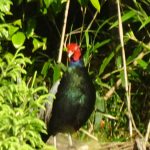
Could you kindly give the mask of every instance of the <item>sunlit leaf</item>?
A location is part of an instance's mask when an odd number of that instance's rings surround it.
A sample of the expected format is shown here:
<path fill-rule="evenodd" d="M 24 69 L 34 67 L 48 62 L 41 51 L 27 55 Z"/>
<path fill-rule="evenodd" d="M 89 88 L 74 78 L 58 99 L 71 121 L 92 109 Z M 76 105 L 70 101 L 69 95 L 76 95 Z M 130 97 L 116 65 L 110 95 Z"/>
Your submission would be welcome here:
<path fill-rule="evenodd" d="M 9 35 L 12 36 L 15 32 L 19 30 L 19 27 L 13 26 L 9 26 L 8 30 L 9 28 Z"/>
<path fill-rule="evenodd" d="M 55 0 L 44 0 L 44 2 L 47 8 L 51 5 L 51 3 L 55 2 Z"/>
<path fill-rule="evenodd" d="M 24 44 L 25 38 L 25 36 L 23 32 L 18 32 L 12 36 L 12 42 L 15 48 L 19 48 L 20 47 Z"/>
<path fill-rule="evenodd" d="M 90 0 L 90 1 L 94 7 L 95 7 L 98 12 L 100 12 L 100 4 L 99 0 Z"/>
<path fill-rule="evenodd" d="M 42 48 L 44 51 L 46 48 L 46 43 L 47 39 L 45 38 L 43 38 L 40 40 L 36 38 L 34 38 L 33 41 L 34 48 L 33 48 L 32 52 L 35 52 L 37 49 Z"/>
<path fill-rule="evenodd" d="M 143 69 L 146 69 L 147 68 L 148 64 L 147 62 L 141 59 L 138 59 L 137 62 Z"/>
<path fill-rule="evenodd" d="M 150 23 L 150 17 L 148 17 L 148 19 L 147 17 L 145 21 L 144 21 L 139 29 L 140 30 L 146 26 L 146 25 Z"/>
<path fill-rule="evenodd" d="M 43 74 L 45 78 L 50 68 L 51 64 L 50 60 L 49 60 L 45 62 L 41 72 L 42 76 Z"/>
<path fill-rule="evenodd" d="M 59 78 L 60 80 L 61 74 L 61 70 L 60 66 L 56 64 L 53 68 L 54 73 L 53 76 L 53 83 L 55 83 Z"/>

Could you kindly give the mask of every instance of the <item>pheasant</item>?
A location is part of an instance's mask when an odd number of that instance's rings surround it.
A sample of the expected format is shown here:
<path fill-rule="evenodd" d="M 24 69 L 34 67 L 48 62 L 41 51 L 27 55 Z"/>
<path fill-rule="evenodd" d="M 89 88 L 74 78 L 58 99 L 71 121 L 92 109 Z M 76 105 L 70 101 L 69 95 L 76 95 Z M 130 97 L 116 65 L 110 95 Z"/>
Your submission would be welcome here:
<path fill-rule="evenodd" d="M 43 140 L 46 141 L 51 135 L 55 136 L 56 134 L 60 132 L 65 133 L 71 133 L 77 131 L 82 126 L 83 126 L 90 116 L 94 108 L 96 97 L 96 93 L 95 88 L 89 75 L 86 67 L 85 67 L 83 62 L 81 58 L 81 51 L 79 46 L 75 43 L 71 43 L 67 45 L 67 52 L 69 60 L 69 65 L 66 72 L 63 75 L 63 76 L 60 81 L 57 81 L 52 87 L 50 91 L 51 93 L 55 95 L 55 99 L 53 101 L 53 107 L 46 103 L 46 110 L 44 118 L 47 126 L 47 130 L 48 134 L 42 136 Z"/>

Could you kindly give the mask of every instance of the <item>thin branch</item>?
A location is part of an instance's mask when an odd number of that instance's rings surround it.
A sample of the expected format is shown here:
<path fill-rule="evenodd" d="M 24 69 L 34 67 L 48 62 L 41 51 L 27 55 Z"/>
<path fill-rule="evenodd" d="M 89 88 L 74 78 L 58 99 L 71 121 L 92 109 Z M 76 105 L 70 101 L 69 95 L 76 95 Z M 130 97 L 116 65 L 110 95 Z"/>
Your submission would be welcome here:
<path fill-rule="evenodd" d="M 120 5 L 119 0 L 117 0 L 118 12 L 119 27 L 119 33 L 121 46 L 122 50 L 123 64 L 124 71 L 125 85 L 125 89 L 128 94 L 128 78 L 127 74 L 126 61 L 125 51 L 124 47 L 123 34 L 123 29 L 121 15 L 120 9 Z"/>
<path fill-rule="evenodd" d="M 129 128 L 130 135 L 132 138 L 132 126 L 131 117 L 130 115 L 133 115 L 129 113 L 131 112 L 130 104 L 129 89 L 128 78 L 127 73 L 126 60 L 125 51 L 123 37 L 123 29 L 121 15 L 120 8 L 120 4 L 119 0 L 117 0 L 118 14 L 119 28 L 119 32 L 120 40 L 122 51 L 123 64 L 124 72 L 125 88 L 126 92 L 127 106 L 129 114 Z"/>
<path fill-rule="evenodd" d="M 59 53 L 57 62 L 60 63 L 61 63 L 63 48 L 63 47 L 65 35 L 67 22 L 68 14 L 70 2 L 70 0 L 67 0 L 66 8 L 65 13 L 64 22 L 63 26 L 62 33 L 61 41 L 59 49 Z"/>
<path fill-rule="evenodd" d="M 98 14 L 98 11 L 95 12 L 94 16 L 93 16 L 93 18 L 86 29 L 84 31 L 83 28 L 81 28 L 81 34 L 82 32 L 85 32 L 85 33 L 90 31 L 90 29 L 93 23 L 93 24 Z M 82 38 L 80 38 L 80 45 L 85 37 L 84 35 Z M 82 27 L 84 27 L 84 25 L 82 24 Z M 81 37 L 81 36 L 80 36 Z"/>
<path fill-rule="evenodd" d="M 82 42 L 82 36 L 84 28 L 85 18 L 86 13 L 87 9 L 85 6 L 85 8 L 81 7 L 81 11 L 83 12 L 83 17 L 81 29 L 80 33 L 81 31 L 80 40 L 80 46 Z"/>
<path fill-rule="evenodd" d="M 149 137 L 150 139 L 150 119 L 149 121 L 146 134 L 145 137 L 145 141 L 147 144 Z"/>
<path fill-rule="evenodd" d="M 103 100 L 108 100 L 112 95 L 116 89 L 120 86 L 121 82 L 121 79 L 120 79 L 118 80 L 117 80 L 116 84 L 112 87 L 111 88 L 105 95 L 103 98 L 105 99 Z"/>
<path fill-rule="evenodd" d="M 96 12 L 93 17 L 93 18 L 87 28 L 86 31 L 88 31 L 91 27 L 98 14 L 98 11 L 96 11 Z"/>
<path fill-rule="evenodd" d="M 91 138 L 96 141 L 98 141 L 97 137 L 96 137 L 88 132 L 82 128 L 78 129 L 83 132 L 85 134 Z"/>

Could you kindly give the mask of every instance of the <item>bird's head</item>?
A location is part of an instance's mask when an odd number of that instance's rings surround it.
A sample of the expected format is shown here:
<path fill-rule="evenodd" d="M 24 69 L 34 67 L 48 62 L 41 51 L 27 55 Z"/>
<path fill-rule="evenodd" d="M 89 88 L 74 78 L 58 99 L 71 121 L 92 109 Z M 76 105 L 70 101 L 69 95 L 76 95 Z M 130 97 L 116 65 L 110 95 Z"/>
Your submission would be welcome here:
<path fill-rule="evenodd" d="M 67 50 L 68 56 L 70 60 L 75 62 L 78 61 L 79 61 L 81 55 L 81 51 L 79 45 L 75 43 L 71 43 L 67 45 Z"/>

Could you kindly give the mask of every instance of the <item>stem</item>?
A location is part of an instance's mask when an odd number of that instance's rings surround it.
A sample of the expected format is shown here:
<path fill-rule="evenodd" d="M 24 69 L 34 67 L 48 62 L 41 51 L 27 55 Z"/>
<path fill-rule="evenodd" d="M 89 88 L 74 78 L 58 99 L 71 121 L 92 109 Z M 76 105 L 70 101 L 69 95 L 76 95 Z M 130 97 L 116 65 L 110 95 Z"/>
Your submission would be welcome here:
<path fill-rule="evenodd" d="M 82 128 L 78 129 L 83 132 L 85 134 L 91 138 L 96 141 L 98 141 L 97 137 L 95 137 L 95 136 L 91 134 L 87 131 Z"/>
<path fill-rule="evenodd" d="M 82 40 L 82 36 L 84 28 L 85 18 L 86 13 L 87 9 L 86 6 L 85 8 L 81 8 L 83 11 L 83 17 L 81 29 L 80 33 L 81 31 L 80 40 L 80 44 L 79 44 L 81 47 Z"/>
<path fill-rule="evenodd" d="M 130 101 L 129 86 L 127 72 L 126 63 L 126 59 L 124 46 L 123 35 L 123 29 L 121 17 L 120 7 L 120 3 L 119 0 L 117 0 L 118 14 L 119 28 L 119 32 L 120 40 L 122 51 L 123 67 L 124 73 L 125 87 L 126 95 L 127 103 L 127 107 L 129 115 L 129 130 L 131 138 L 132 136 L 132 125 L 131 116 L 132 116 L 131 112 Z"/>
<path fill-rule="evenodd" d="M 145 142 L 147 143 L 150 136 L 150 119 L 149 121 L 146 134 L 145 137 Z"/>
<path fill-rule="evenodd" d="M 61 41 L 59 49 L 59 53 L 57 62 L 60 63 L 61 63 L 62 56 L 63 46 L 66 29 L 66 26 L 67 22 L 68 14 L 70 2 L 70 0 L 67 0 L 66 8 L 65 13 L 64 22 L 63 26 L 62 33 Z"/>

